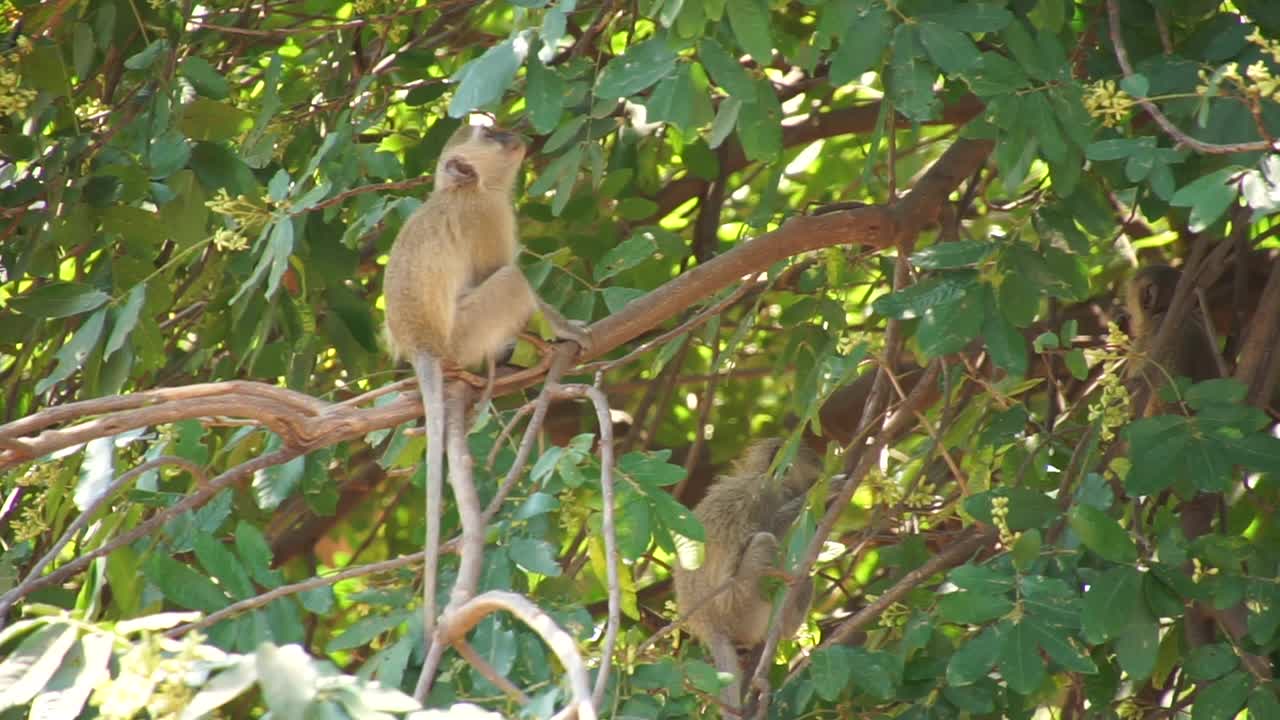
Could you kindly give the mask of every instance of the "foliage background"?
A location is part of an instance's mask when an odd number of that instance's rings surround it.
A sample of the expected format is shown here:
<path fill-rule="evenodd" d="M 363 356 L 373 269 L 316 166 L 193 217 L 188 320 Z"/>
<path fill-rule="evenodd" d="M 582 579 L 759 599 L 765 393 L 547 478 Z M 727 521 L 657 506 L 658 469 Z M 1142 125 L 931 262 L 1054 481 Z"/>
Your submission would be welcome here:
<path fill-rule="evenodd" d="M 413 705 L 364 681 L 409 692 L 422 662 L 415 571 L 423 530 L 416 396 L 379 347 L 381 265 L 400 224 L 428 190 L 435 156 L 460 119 L 476 109 L 531 136 L 535 147 L 518 197 L 527 276 L 568 316 L 597 323 L 595 355 L 627 361 L 570 370 L 573 379 L 600 383 L 615 411 L 623 627 L 602 716 L 659 718 L 711 713 L 717 681 L 703 649 L 676 634 L 644 642 L 671 619 L 669 571 L 675 534 L 699 535 L 686 510 L 751 437 L 779 434 L 820 448 L 853 478 L 829 515 L 819 492 L 789 546 L 792 567 L 816 556 L 817 601 L 805 632 L 781 643 L 772 673 L 774 717 L 1016 717 L 1280 717 L 1271 675 L 1280 617 L 1275 524 L 1280 449 L 1268 430 L 1280 281 L 1271 262 L 1280 171 L 1276 155 L 1280 9 L 1268 2 L 716 0 L 442 2 L 10 0 L 0 70 L 0 464 L 4 469 L 0 569 L 8 627 L 0 637 L 0 703 L 7 715 L 195 716 L 224 702 L 224 715 L 372 717 Z M 607 596 L 596 421 L 585 407 L 554 404 L 528 474 L 491 523 L 483 586 L 524 592 L 568 629 L 597 669 Z M 1127 341 L 1107 330 L 1116 289 L 1134 265 L 1158 261 L 1200 273 L 1236 385 L 1221 379 L 1180 390 L 1161 416 L 1128 423 L 1150 391 L 1119 386 Z M 522 712 L 547 717 L 567 696 L 547 648 L 519 623 L 498 615 L 481 622 L 470 644 L 532 698 Z M 468 700 L 512 714 L 517 704 L 452 654 L 428 704 Z M 470 438 L 483 499 L 492 498 L 516 453 L 495 419 Z M 523 344 L 515 359 L 538 370 L 499 385 L 499 419 L 510 420 L 547 364 L 538 343 Z M 215 612 L 239 604 L 196 635 L 185 611 Z"/>

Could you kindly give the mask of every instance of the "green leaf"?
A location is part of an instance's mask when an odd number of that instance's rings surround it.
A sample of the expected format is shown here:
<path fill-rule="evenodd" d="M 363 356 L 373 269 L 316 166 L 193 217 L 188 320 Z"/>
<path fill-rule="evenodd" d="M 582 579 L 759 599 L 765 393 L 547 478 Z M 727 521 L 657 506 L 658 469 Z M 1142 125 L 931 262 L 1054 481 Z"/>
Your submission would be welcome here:
<path fill-rule="evenodd" d="M 63 658 L 56 672 L 45 684 L 44 690 L 33 698 L 27 718 L 79 718 L 90 695 L 103 677 L 109 676 L 110 670 L 109 663 L 112 656 L 113 639 L 109 634 L 90 633 L 80 637 L 79 641 Z"/>
<path fill-rule="evenodd" d="M 510 556 L 514 562 L 524 570 L 551 577 L 560 576 L 561 568 L 556 559 L 555 550 L 546 540 L 520 537 L 511 540 L 508 549 Z"/>
<path fill-rule="evenodd" d="M 1023 623 L 1030 634 L 1045 652 L 1056 664 L 1069 672 L 1091 674 L 1097 673 L 1098 669 L 1094 662 L 1074 644 L 1072 635 L 1033 617 L 1027 617 Z"/>
<path fill-rule="evenodd" d="M 944 11 L 923 14 L 920 19 L 927 19 L 961 32 L 974 33 L 995 32 L 1001 30 L 1012 21 L 1013 15 L 1009 10 L 1000 5 L 984 2 L 974 2 L 972 3 L 959 3 Z"/>
<path fill-rule="evenodd" d="M 1042 545 L 1042 540 L 1040 532 L 1034 528 L 1023 533 L 1018 539 L 1011 550 L 1011 554 L 1015 567 L 1022 572 L 1028 572 L 1038 558 Z"/>
<path fill-rule="evenodd" d="M 968 36 L 948 26 L 927 20 L 919 23 L 920 39 L 928 53 L 931 60 L 948 75 L 955 75 L 967 72 L 975 67 L 981 60 L 980 52 Z"/>
<path fill-rule="evenodd" d="M 1071 510 L 1068 517 L 1070 527 L 1078 535 L 1085 546 L 1104 559 L 1119 563 L 1134 563 L 1137 559 L 1137 549 L 1131 537 L 1116 521 L 1100 510 L 1088 505 L 1075 505 Z"/>
<path fill-rule="evenodd" d="M 596 84 L 596 95 L 606 99 L 621 99 L 642 91 L 667 75 L 676 64 L 676 56 L 669 47 L 664 36 L 659 35 L 629 47 L 625 53 L 611 60 L 600 74 Z"/>
<path fill-rule="evenodd" d="M 863 4 L 855 20 L 846 28 L 837 49 L 831 58 L 830 76 L 833 84 L 841 85 L 854 81 L 866 71 L 879 66 L 894 29 L 894 21 L 886 8 L 878 4 Z"/>
<path fill-rule="evenodd" d="M 977 519 L 985 523 L 992 523 L 992 500 L 997 497 L 1004 497 L 1009 499 L 1007 522 L 1010 529 L 1016 531 L 1034 528 L 1043 528 L 1058 518 L 1061 512 L 1056 501 L 1044 494 L 1028 488 L 1018 487 L 1010 487 L 979 493 L 968 498 L 964 504 L 965 511 Z"/>
<path fill-rule="evenodd" d="M 646 291 L 632 288 L 614 287 L 606 287 L 600 292 L 610 313 L 617 313 L 627 306 L 626 305 L 635 300 L 646 295 Z"/>
<path fill-rule="evenodd" d="M 995 626 L 989 626 L 971 638 L 954 653 L 948 663 L 946 671 L 946 682 L 952 686 L 963 686 L 970 685 L 987 676 L 1000 654 L 1002 646 L 1002 639 Z"/>
<path fill-rule="evenodd" d="M 110 300 L 110 296 L 94 287 L 80 283 L 56 281 L 42 285 L 27 293 L 7 300 L 13 310 L 32 317 L 49 319 L 67 317 L 94 310 Z"/>
<path fill-rule="evenodd" d="M 451 79 L 458 85 L 448 107 L 448 114 L 452 117 L 462 117 L 474 109 L 498 100 L 513 81 L 524 58 L 524 51 L 517 52 L 515 38 L 510 38 L 488 49 L 484 54 L 463 66 Z"/>
<path fill-rule="evenodd" d="M 773 41 L 770 31 L 771 26 L 768 6 L 766 0 L 731 0 L 726 6 L 730 26 L 740 47 L 748 53 L 758 63 L 763 66 L 769 65 L 772 58 Z"/>
<path fill-rule="evenodd" d="M 251 115 L 229 103 L 211 99 L 206 97 L 199 97 L 182 107 L 178 127 L 186 137 L 193 140 L 217 142 L 228 140 L 239 135 L 249 128 L 253 121 Z"/>
<path fill-rule="evenodd" d="M 566 96 L 567 84 L 557 71 L 546 67 L 535 54 L 529 58 L 527 74 L 526 97 L 528 104 L 528 116 L 535 131 L 541 134 L 551 132 L 556 126 L 561 116 Z"/>
<path fill-rule="evenodd" d="M 40 693 L 46 691 L 46 686 L 62 664 L 65 657 L 76 644 L 80 632 L 75 626 L 61 623 L 48 623 L 29 635 L 0 662 L 0 710 L 23 705 L 29 702 Z"/>
<path fill-rule="evenodd" d="M 124 66 L 130 70 L 140 71 L 145 70 L 152 66 L 160 56 L 168 47 L 166 39 L 158 39 L 153 41 L 143 50 L 131 56 L 124 61 Z"/>
<path fill-rule="evenodd" d="M 756 92 L 753 98 L 744 102 L 742 110 L 739 114 L 737 123 L 739 136 L 748 159 L 754 161 L 768 161 L 776 158 L 782 152 L 782 137 L 781 124 L 783 115 L 781 105 L 771 84 L 767 79 L 759 78 L 755 80 Z"/>
<path fill-rule="evenodd" d="M 221 587 L 226 589 L 236 600 L 243 600 L 257 593 L 243 566 L 231 551 L 220 541 L 208 535 L 199 535 L 194 538 L 193 549 L 201 566 L 210 577 L 216 580 Z"/>
<path fill-rule="evenodd" d="M 146 288 L 144 284 L 139 284 L 132 288 L 123 306 L 114 311 L 113 325 L 104 348 L 104 359 L 108 358 L 121 347 L 135 327 L 146 295 Z"/>
<path fill-rule="evenodd" d="M 204 58 L 194 55 L 189 55 L 179 64 L 179 73 L 188 80 L 199 94 L 214 100 L 223 100 L 230 94 L 230 86 L 227 80 Z"/>
<path fill-rule="evenodd" d="M 225 607 L 228 603 L 227 597 L 220 588 L 207 577 L 188 566 L 166 555 L 156 553 L 143 567 L 146 578 L 156 586 L 164 596 L 179 606 L 185 608 L 210 613 Z"/>
<path fill-rule="evenodd" d="M 1248 703 L 1249 720 L 1263 720 L 1280 717 L 1280 703 L 1271 689 L 1261 685 L 1253 691 L 1249 698 Z"/>
<path fill-rule="evenodd" d="M 1098 161 L 1105 161 L 1123 159 L 1138 152 L 1154 149 L 1154 141 L 1150 138 L 1117 138 L 1113 139 L 1100 140 L 1090 143 L 1086 149 L 1086 156 L 1089 160 Z"/>
<path fill-rule="evenodd" d="M 1131 618 L 1138 610 L 1141 599 L 1142 575 L 1133 567 L 1121 565 L 1111 568 L 1093 580 L 1084 596 L 1081 618 L 1083 636 L 1090 644 L 1099 644 L 1122 635 Z"/>
<path fill-rule="evenodd" d="M 753 97 L 755 92 L 753 81 L 738 60 L 713 39 L 708 37 L 698 41 L 698 57 L 715 83 L 721 87 L 733 98 L 740 102 L 744 99 Z"/>
<path fill-rule="evenodd" d="M 715 117 L 707 139 L 709 147 L 718 148 L 736 127 L 740 111 L 743 106 L 742 101 L 734 97 L 723 98 L 717 110 Z"/>
<path fill-rule="evenodd" d="M 1185 449 L 1193 440 L 1187 419 L 1179 416 L 1157 416 L 1134 421 L 1125 428 L 1122 435 L 1129 445 L 1130 470 L 1125 479 L 1125 488 L 1134 495 L 1153 495 L 1171 486 L 1177 477 L 1175 470 L 1183 461 Z"/>
<path fill-rule="evenodd" d="M 976 274 L 951 273 L 941 277 L 929 278 L 903 289 L 876 299 L 872 306 L 875 313 L 886 317 L 900 319 L 909 319 L 923 316 L 932 308 L 959 301 L 977 285 Z"/>
<path fill-rule="evenodd" d="M 688 130 L 691 124 L 694 104 L 694 90 L 690 64 L 679 64 L 675 73 L 666 77 L 657 84 L 645 106 L 647 112 L 646 119 L 651 122 L 667 122 L 683 130 Z"/>
<path fill-rule="evenodd" d="M 1239 659 L 1232 647 L 1226 643 L 1214 643 L 1200 646 L 1193 649 L 1187 658 L 1184 666 L 1190 678 L 1198 683 L 1215 680 L 1222 677 L 1239 666 Z"/>
<path fill-rule="evenodd" d="M 57 364 L 52 373 L 38 382 L 35 387 L 35 393 L 41 394 L 68 377 L 76 370 L 81 367 L 100 340 L 104 327 L 107 309 L 104 307 L 97 310 L 83 323 L 73 336 L 71 340 L 61 347 L 56 356 Z"/>
<path fill-rule="evenodd" d="M 658 248 L 657 240 L 652 230 L 642 228 L 634 233 L 626 240 L 610 249 L 598 262 L 595 266 L 593 279 L 597 282 L 607 279 L 653 258 Z"/>
<path fill-rule="evenodd" d="M 896 686 L 900 683 L 903 673 L 902 662 L 895 656 L 883 651 L 870 651 L 863 648 L 850 648 L 847 655 L 851 679 L 857 688 L 870 695 L 881 700 L 885 700 L 895 697 Z"/>
<path fill-rule="evenodd" d="M 1234 184 L 1227 183 L 1240 172 L 1239 168 L 1228 167 L 1198 178 L 1175 192 L 1169 203 L 1176 207 L 1191 207 L 1189 228 L 1194 232 L 1202 231 L 1219 219 L 1234 202 L 1238 193 Z"/>
<path fill-rule="evenodd" d="M 986 287 L 975 283 L 967 293 L 956 302 L 942 304 L 926 310 L 917 328 L 915 337 L 924 356 L 930 358 L 960 351 L 980 333 L 985 317 L 988 291 Z"/>
<path fill-rule="evenodd" d="M 1139 605 L 1125 629 L 1115 640 L 1115 649 L 1117 658 L 1122 669 L 1136 682 L 1144 680 L 1151 675 L 1156 663 L 1159 641 L 1159 628 L 1156 622 L 1148 615 L 1143 607 Z"/>
<path fill-rule="evenodd" d="M 1034 692 L 1043 684 L 1046 674 L 1043 662 L 1040 657 L 1038 644 L 1034 635 L 1027 622 L 1011 625 L 1004 630 L 1000 654 L 1000 671 L 1012 691 L 1025 695 Z"/>
<path fill-rule="evenodd" d="M 992 242 L 973 240 L 958 240 L 960 241 L 938 243 L 910 255 L 910 262 L 918 268 L 929 270 L 952 269 L 978 265 L 995 251 L 997 246 Z"/>
<path fill-rule="evenodd" d="M 992 360 L 1012 378 L 1023 378 L 1027 372 L 1029 360 L 1025 339 L 1022 334 L 995 306 L 994 294 L 988 290 L 983 293 L 986 304 L 981 332 Z"/>
<path fill-rule="evenodd" d="M 1201 689 L 1197 692 L 1191 714 L 1191 720 L 1232 720 L 1245 705 L 1254 684 L 1252 676 L 1242 671 L 1237 671 Z"/>
<path fill-rule="evenodd" d="M 834 646 L 819 649 L 812 654 L 809 674 L 819 697 L 828 702 L 836 701 L 849 683 L 851 670 L 848 655 L 851 649 L 843 646 Z"/>
<path fill-rule="evenodd" d="M 1003 617 L 1011 612 L 1015 606 L 1010 599 L 1002 595 L 965 591 L 945 594 L 938 600 L 937 611 L 940 617 L 950 622 L 962 624 L 980 624 Z"/>
<path fill-rule="evenodd" d="M 954 569 L 949 575 L 949 580 L 959 588 L 980 593 L 1002 595 L 1013 590 L 1016 578 L 1012 571 L 1006 568 L 998 569 L 984 565 L 980 566 L 967 564 Z"/>
<path fill-rule="evenodd" d="M 913 122 L 923 122 L 934 117 L 939 101 L 933 87 L 938 70 L 924 59 L 924 53 L 917 50 L 918 44 L 913 34 L 915 30 L 911 25 L 901 25 L 894 31 L 893 52 L 886 75 L 886 83 L 895 109 Z"/>

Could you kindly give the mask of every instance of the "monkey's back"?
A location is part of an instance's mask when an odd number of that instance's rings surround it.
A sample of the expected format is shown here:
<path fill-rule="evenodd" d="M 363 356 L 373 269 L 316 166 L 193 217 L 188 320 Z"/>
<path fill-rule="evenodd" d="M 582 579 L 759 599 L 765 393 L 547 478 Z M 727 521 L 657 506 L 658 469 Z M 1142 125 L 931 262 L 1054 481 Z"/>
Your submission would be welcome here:
<path fill-rule="evenodd" d="M 678 560 L 673 571 L 680 615 L 688 615 L 687 625 L 693 634 L 709 644 L 714 635 L 726 635 L 739 647 L 753 647 L 764 640 L 772 606 L 758 584 L 759 578 L 737 579 L 707 603 L 702 601 L 737 573 L 744 548 L 756 533 L 766 530 L 768 523 L 767 513 L 781 504 L 780 494 L 757 476 L 737 477 L 723 477 L 712 486 L 695 510 L 695 515 L 703 525 L 706 536 L 703 564 L 698 569 L 686 569 Z"/>
<path fill-rule="evenodd" d="M 459 294 L 505 265 L 513 263 L 518 250 L 512 201 L 508 193 L 470 185 L 434 191 L 410 216 L 398 234 L 392 248 L 384 275 L 387 332 L 393 354 L 403 359 L 424 351 L 444 360 L 456 360 L 451 341 L 453 330 L 452 324 Z"/>

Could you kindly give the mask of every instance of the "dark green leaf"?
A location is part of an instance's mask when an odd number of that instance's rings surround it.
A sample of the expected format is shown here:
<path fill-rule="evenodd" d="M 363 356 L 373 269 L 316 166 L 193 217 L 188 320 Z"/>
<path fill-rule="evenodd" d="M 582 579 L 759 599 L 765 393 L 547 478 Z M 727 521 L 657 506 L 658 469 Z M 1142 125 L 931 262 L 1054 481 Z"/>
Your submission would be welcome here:
<path fill-rule="evenodd" d="M 994 3 L 975 2 L 957 4 L 945 11 L 926 13 L 923 17 L 961 32 L 976 33 L 994 32 L 1002 29 L 1012 21 L 1013 15 L 1008 9 Z"/>
<path fill-rule="evenodd" d="M 214 100 L 223 100 L 230 94 L 230 86 L 226 79 L 204 58 L 194 55 L 190 55 L 183 59 L 179 67 L 179 71 L 192 85 L 198 93 Z"/>
<path fill-rule="evenodd" d="M 708 37 L 698 41 L 698 56 L 714 82 L 726 91 L 732 98 L 736 98 L 740 101 L 754 96 L 755 92 L 753 81 L 738 60 L 713 39 Z"/>
<path fill-rule="evenodd" d="M 509 39 L 490 48 L 482 55 L 463 66 L 451 79 L 458 85 L 448 106 L 449 116 L 462 117 L 472 110 L 498 100 L 513 81 L 523 60 L 523 53 L 517 53 L 514 39 Z"/>
<path fill-rule="evenodd" d="M 1151 675 L 1156 663 L 1159 640 L 1159 629 L 1157 623 L 1148 616 L 1140 604 L 1124 630 L 1116 639 L 1115 648 L 1117 658 L 1122 669 L 1136 681 L 1144 680 Z"/>
<path fill-rule="evenodd" d="M 1070 526 L 1081 539 L 1084 545 L 1102 558 L 1119 563 L 1134 563 L 1137 558 L 1137 549 L 1131 537 L 1116 521 L 1100 510 L 1088 505 L 1076 505 L 1071 510 L 1068 517 Z"/>
<path fill-rule="evenodd" d="M 942 277 L 930 278 L 875 300 L 872 307 L 877 314 L 887 317 L 899 319 L 908 319 L 922 316 L 931 309 L 945 304 L 957 302 L 977 286 L 976 276 L 971 274 L 949 273 Z"/>
<path fill-rule="evenodd" d="M 18 312 L 40 318 L 55 318 L 66 317 L 94 310 L 110 300 L 110 296 L 94 287 L 80 283 L 68 282 L 51 282 L 40 286 L 29 292 L 8 300 L 9 306 Z"/>
<path fill-rule="evenodd" d="M 865 72 L 879 66 L 885 50 L 888 46 L 894 27 L 893 19 L 885 8 L 877 4 L 862 5 L 856 19 L 845 29 L 838 48 L 832 56 L 830 72 L 832 82 L 839 85 L 854 81 Z"/>
<path fill-rule="evenodd" d="M 1109 639 L 1119 637 L 1125 630 L 1130 619 L 1138 609 L 1141 598 L 1142 576 L 1135 568 L 1128 566 L 1117 566 L 1094 578 L 1084 596 L 1081 618 L 1084 638 L 1092 644 L 1102 643 Z"/>
<path fill-rule="evenodd" d="M 1252 677 L 1247 672 L 1237 671 L 1199 690 L 1195 698 L 1191 714 L 1191 720 L 1232 720 L 1245 705 L 1254 684 Z"/>
<path fill-rule="evenodd" d="M 1194 233 L 1203 230 L 1220 218 L 1237 198 L 1237 188 L 1227 182 L 1240 172 L 1238 168 L 1228 167 L 1198 178 L 1175 192 L 1169 203 L 1174 206 L 1191 208 L 1190 228 Z"/>
<path fill-rule="evenodd" d="M 1197 682 L 1211 681 L 1222 677 L 1238 667 L 1239 659 L 1232 647 L 1226 643 L 1214 643 L 1197 647 L 1192 650 L 1186 661 L 1185 667 L 1189 677 Z"/>
<path fill-rule="evenodd" d="M 967 512 L 983 522 L 988 523 L 992 521 L 991 509 L 993 499 L 997 497 L 1005 497 L 1009 499 L 1007 521 L 1010 529 L 1016 531 L 1034 528 L 1043 528 L 1060 516 L 1061 512 L 1056 501 L 1042 493 L 1027 488 L 1013 487 L 999 489 L 973 495 L 965 501 L 964 506 Z"/>
<path fill-rule="evenodd" d="M 842 646 L 817 649 L 812 655 L 809 673 L 818 696 L 829 702 L 836 700 L 849 683 L 851 670 L 849 656 L 852 649 Z"/>
<path fill-rule="evenodd" d="M 954 686 L 963 686 L 972 684 L 987 676 L 1000 654 L 1002 643 L 1002 639 L 994 626 L 989 626 L 971 638 L 954 653 L 948 663 L 946 674 L 947 684 Z"/>
<path fill-rule="evenodd" d="M 931 60 L 948 75 L 965 73 L 977 65 L 981 59 L 979 51 L 970 38 L 952 27 L 927 20 L 919 23 L 920 39 L 928 53 Z"/>
<path fill-rule="evenodd" d="M 928 270 L 951 269 L 975 266 L 991 255 L 996 250 L 996 245 L 990 242 L 971 240 L 961 240 L 952 242 L 938 243 L 912 254 L 909 260 L 917 267 Z"/>
<path fill-rule="evenodd" d="M 740 47 L 753 57 L 755 61 L 763 66 L 770 64 L 772 56 L 773 41 L 770 30 L 771 25 L 768 6 L 766 0 L 734 0 L 726 5 L 729 23 Z"/>
<path fill-rule="evenodd" d="M 596 85 L 597 96 L 608 99 L 628 97 L 647 88 L 668 74 L 675 65 L 676 57 L 663 36 L 656 36 L 630 47 L 623 55 L 612 59 L 601 73 Z"/>
<path fill-rule="evenodd" d="M 1046 673 L 1035 636 L 1025 621 L 1015 625 L 1008 625 L 1003 633 L 1002 644 L 999 656 L 1000 671 L 1012 691 L 1022 694 L 1030 694 L 1039 688 L 1045 679 Z"/>
<path fill-rule="evenodd" d="M 944 594 L 938 601 L 937 606 L 939 616 L 951 622 L 963 624 L 980 624 L 1001 618 L 1013 610 L 1013 602 L 1006 596 L 966 591 Z"/>

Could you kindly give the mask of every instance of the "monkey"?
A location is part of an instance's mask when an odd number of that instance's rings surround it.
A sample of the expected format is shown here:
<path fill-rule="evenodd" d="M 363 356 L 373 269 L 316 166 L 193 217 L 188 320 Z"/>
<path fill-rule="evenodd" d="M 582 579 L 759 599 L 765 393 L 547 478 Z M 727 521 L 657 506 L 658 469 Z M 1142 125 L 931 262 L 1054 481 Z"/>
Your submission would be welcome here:
<path fill-rule="evenodd" d="M 1163 384 L 1163 374 L 1158 368 L 1163 368 L 1171 376 L 1185 376 L 1196 382 L 1219 377 L 1217 350 L 1204 323 L 1202 310 L 1193 310 L 1179 329 L 1170 349 L 1159 358 L 1137 357 L 1131 359 L 1130 377 L 1142 377 L 1147 384 L 1154 388 Z M 1173 300 L 1174 293 L 1181 276 L 1180 271 L 1168 265 L 1158 264 L 1143 267 L 1131 279 L 1126 288 L 1125 305 L 1129 320 L 1129 328 L 1136 356 L 1144 356 L 1158 333 Z"/>
<path fill-rule="evenodd" d="M 773 605 L 760 583 L 764 576 L 785 574 L 780 570 L 780 541 L 801 512 L 808 492 L 821 474 L 821 461 L 816 452 L 802 444 L 793 462 L 780 478 L 767 472 L 783 441 L 775 438 L 753 442 L 735 464 L 730 475 L 719 478 L 693 511 L 706 532 L 702 564 L 695 568 L 679 557 L 673 567 L 677 607 L 692 634 L 710 649 L 717 670 L 731 674 L 734 679 L 722 692 L 721 701 L 729 708 L 738 709 L 742 704 L 741 669 L 738 650 L 753 651 L 766 640 Z M 784 637 L 792 636 L 806 617 L 813 595 L 812 581 L 805 577 L 782 612 L 780 620 Z"/>
<path fill-rule="evenodd" d="M 384 275 L 385 333 L 393 358 L 407 360 L 414 369 L 423 401 L 427 432 L 426 464 L 427 576 L 424 580 L 424 633 L 429 643 L 436 619 L 434 561 L 439 549 L 439 524 L 446 426 L 454 426 L 463 433 L 463 409 L 445 406 L 463 402 L 445 398 L 443 373 L 445 364 L 467 367 L 486 361 L 490 370 L 490 388 L 494 356 L 507 348 L 537 309 L 541 311 L 557 336 L 589 348 L 589 333 L 583 324 L 569 322 L 538 297 L 516 263 L 519 251 L 513 196 L 515 182 L 527 148 L 521 135 L 494 127 L 463 125 L 449 137 L 435 167 L 435 187 L 424 203 L 409 216 L 394 241 Z M 446 423 L 446 416 L 460 421 Z"/>

